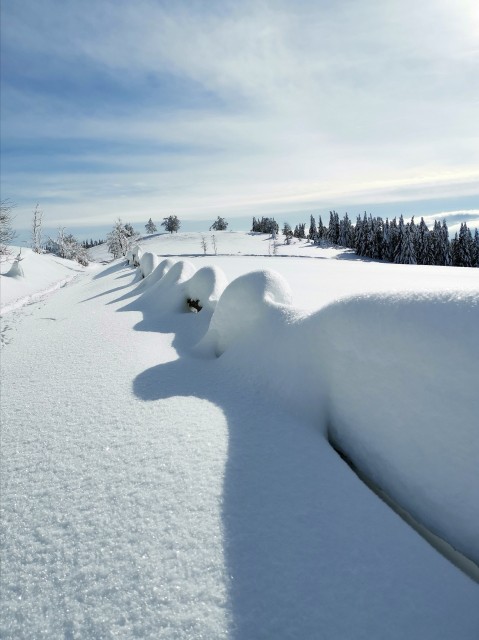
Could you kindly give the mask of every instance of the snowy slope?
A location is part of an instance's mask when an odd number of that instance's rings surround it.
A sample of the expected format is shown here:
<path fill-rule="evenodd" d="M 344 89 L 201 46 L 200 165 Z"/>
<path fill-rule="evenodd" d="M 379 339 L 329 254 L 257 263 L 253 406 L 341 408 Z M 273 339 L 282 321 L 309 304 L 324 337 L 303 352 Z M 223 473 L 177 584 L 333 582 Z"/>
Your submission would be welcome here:
<path fill-rule="evenodd" d="M 40 255 L 27 248 L 11 247 L 11 259 L 0 263 L 0 313 L 3 314 L 32 302 L 64 285 L 77 275 L 83 272 L 84 268 L 76 262 L 60 258 L 51 254 Z M 20 264 L 25 277 L 7 277 L 16 257 L 21 250 L 21 259 Z"/>
<path fill-rule="evenodd" d="M 2 637 L 209 638 L 418 638 L 476 639 L 479 630 L 478 585 L 437 552 L 360 481 L 327 442 L 330 417 L 336 426 L 335 439 L 358 464 L 368 463 L 370 446 L 389 454 L 391 441 L 381 435 L 380 415 L 355 392 L 359 382 L 374 388 L 373 403 L 393 389 L 411 391 L 424 375 L 424 358 L 443 367 L 460 339 L 471 346 L 479 289 L 475 270 L 396 266 L 351 260 L 266 257 L 191 257 L 184 264 L 161 260 L 169 251 L 155 249 L 154 238 L 143 249 L 159 253 L 163 272 L 140 281 L 135 271 L 121 261 L 85 274 L 44 301 L 4 316 L 20 328 L 2 351 Z M 437 413 L 449 404 L 466 418 L 474 409 L 466 375 L 452 385 L 457 362 L 474 374 L 475 348 L 460 351 L 449 374 L 432 369 L 420 395 L 428 399 L 423 407 L 413 396 L 414 417 L 424 420 L 417 430 L 404 432 L 408 445 L 381 464 L 398 472 L 406 460 L 412 484 L 430 467 L 421 437 L 432 396 Z M 467 478 L 477 432 L 459 420 L 453 431 L 441 428 L 432 442 L 435 456 L 451 443 L 451 479 Z M 377 370 L 377 349 L 384 350 L 391 335 L 403 333 L 409 338 L 387 355 L 396 372 L 391 378 Z M 354 298 L 338 303 L 340 296 L 402 290 L 403 296 Z M 199 314 L 186 313 L 186 295 L 209 301 Z M 387 422 L 396 440 L 405 424 L 394 411 Z M 398 378 L 397 367 L 413 354 L 415 358 Z M 453 485 L 444 505 L 435 505 L 434 514 L 458 495 Z M 417 354 L 424 334 L 435 339 Z M 412 289 L 429 292 L 420 299 L 404 292 Z M 464 385 L 465 394 L 458 399 L 448 395 Z M 178 236 L 177 253 L 183 255 L 185 241 Z M 445 305 L 446 314 L 436 314 L 437 304 Z M 443 301 L 443 289 L 457 291 Z M 385 474 L 395 487 L 398 475 Z M 233 280 L 246 272 L 246 284 Z M 279 276 L 263 271 L 273 265 Z"/>

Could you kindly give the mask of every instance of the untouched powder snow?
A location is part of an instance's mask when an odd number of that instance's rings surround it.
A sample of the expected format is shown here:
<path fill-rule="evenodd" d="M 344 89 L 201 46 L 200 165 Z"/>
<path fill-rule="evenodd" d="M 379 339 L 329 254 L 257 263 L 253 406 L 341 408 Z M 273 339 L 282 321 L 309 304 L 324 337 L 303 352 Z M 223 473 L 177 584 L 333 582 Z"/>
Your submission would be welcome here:
<path fill-rule="evenodd" d="M 36 254 L 32 250 L 18 247 L 11 247 L 12 254 L 11 260 L 0 262 L 0 314 L 4 314 L 37 300 L 63 286 L 77 275 L 85 271 L 78 263 L 60 258 L 51 254 L 45 255 Z M 19 276 L 12 278 L 7 276 L 15 257 L 21 251 L 22 260 L 20 264 L 23 272 L 23 277 Z"/>
<path fill-rule="evenodd" d="M 270 258 L 223 257 L 164 260 L 143 280 L 122 261 L 82 276 L 50 298 L 8 316 L 22 315 L 21 330 L 2 351 L 2 545 L 1 636 L 7 638 L 254 638 L 476 640 L 479 629 L 479 586 L 445 559 L 366 487 L 329 445 L 330 436 L 353 461 L 400 500 L 414 493 L 409 509 L 418 508 L 445 535 L 452 533 L 441 513 L 458 520 L 455 543 L 469 553 L 476 543 L 462 533 L 475 525 L 476 514 L 467 514 L 478 491 L 475 477 L 464 494 L 478 436 L 469 419 L 477 409 L 471 394 L 478 361 L 474 335 L 479 289 L 473 271 L 416 268 L 350 261 L 273 258 L 276 274 L 267 269 Z M 208 302 L 199 313 L 189 313 L 185 299 L 192 294 Z M 453 294 L 441 293 L 455 273 L 464 275 Z M 423 296 L 404 293 L 412 276 Z"/>

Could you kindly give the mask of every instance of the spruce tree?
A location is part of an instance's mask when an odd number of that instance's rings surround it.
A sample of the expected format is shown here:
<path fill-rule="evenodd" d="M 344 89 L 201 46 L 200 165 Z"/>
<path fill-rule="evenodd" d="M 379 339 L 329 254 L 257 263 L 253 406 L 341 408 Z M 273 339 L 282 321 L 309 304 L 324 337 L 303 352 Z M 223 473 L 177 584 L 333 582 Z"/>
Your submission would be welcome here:
<path fill-rule="evenodd" d="M 414 246 L 413 237 L 413 231 L 409 222 L 404 226 L 403 238 L 401 244 L 401 251 L 399 263 L 403 264 L 417 264 Z"/>
<path fill-rule="evenodd" d="M 476 227 L 474 235 L 473 248 L 473 262 L 472 266 L 476 267 L 477 269 L 479 266 L 479 231 Z"/>
<path fill-rule="evenodd" d="M 310 225 L 309 229 L 308 238 L 313 242 L 317 241 L 316 240 L 317 230 L 315 218 L 312 214 L 310 217 Z"/>
<path fill-rule="evenodd" d="M 405 228 L 403 216 L 401 213 L 397 229 L 397 234 L 395 239 L 394 254 L 394 263 L 400 264 L 403 250 L 403 246 L 405 232 Z"/>
<path fill-rule="evenodd" d="M 147 234 L 153 234 L 157 232 L 157 228 L 156 226 L 150 216 L 150 218 L 145 226 L 145 227 Z"/>

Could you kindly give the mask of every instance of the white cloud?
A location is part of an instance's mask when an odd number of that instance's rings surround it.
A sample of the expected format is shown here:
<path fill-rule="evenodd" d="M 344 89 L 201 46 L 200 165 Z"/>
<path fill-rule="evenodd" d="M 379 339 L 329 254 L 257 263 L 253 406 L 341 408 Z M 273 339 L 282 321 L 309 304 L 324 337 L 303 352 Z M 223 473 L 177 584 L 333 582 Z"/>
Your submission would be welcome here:
<path fill-rule="evenodd" d="M 193 217 L 216 207 L 239 212 L 249 207 L 302 205 L 311 202 L 368 200 L 385 201 L 471 195 L 479 192 L 478 51 L 479 18 L 476 3 L 469 0 L 412 2 L 262 2 L 194 4 L 187 2 L 161 4 L 145 0 L 133 3 L 113 2 L 19 3 L 25 9 L 10 17 L 9 36 L 20 48 L 28 45 L 30 54 L 52 54 L 78 68 L 84 61 L 127 87 L 139 78 L 159 78 L 166 73 L 199 87 L 214 99 L 199 106 L 141 104 L 141 96 L 130 110 L 110 112 L 100 106 L 86 113 L 62 102 L 62 95 L 40 95 L 32 105 L 20 93 L 15 99 L 20 108 L 7 119 L 17 138 L 72 139 L 98 141 L 102 146 L 80 156 L 86 169 L 48 174 L 7 173 L 5 188 L 15 187 L 21 198 L 45 199 L 58 217 L 78 216 L 78 209 L 105 222 L 122 207 L 138 210 L 174 209 Z M 108 143 L 120 141 L 129 147 L 122 155 L 104 150 Z M 87 166 L 92 161 L 107 167 L 100 175 Z M 170 145 L 168 154 L 160 150 Z"/>

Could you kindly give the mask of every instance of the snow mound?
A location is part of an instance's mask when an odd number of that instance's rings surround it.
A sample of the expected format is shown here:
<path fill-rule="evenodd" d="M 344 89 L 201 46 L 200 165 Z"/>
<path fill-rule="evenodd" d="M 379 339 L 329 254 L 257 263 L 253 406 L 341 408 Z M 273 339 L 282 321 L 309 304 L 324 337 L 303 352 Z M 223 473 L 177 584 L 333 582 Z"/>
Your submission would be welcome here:
<path fill-rule="evenodd" d="M 476 470 L 479 457 L 479 342 L 476 337 L 479 324 L 479 295 L 474 293 L 432 294 L 425 295 L 381 295 L 351 298 L 329 306 L 313 316 L 318 325 L 318 340 L 322 339 L 326 365 L 327 395 L 329 402 L 329 428 L 331 438 L 369 478 L 419 521 L 474 561 L 479 564 L 479 475 Z"/>
<path fill-rule="evenodd" d="M 140 266 L 140 261 L 142 254 L 142 250 L 139 245 L 135 245 L 132 249 L 132 256 L 133 266 L 137 267 Z"/>
<path fill-rule="evenodd" d="M 258 270 L 246 274 L 237 278 L 227 286 L 220 298 L 216 307 L 207 333 L 202 342 L 201 347 L 203 351 L 211 350 L 219 357 L 231 344 L 252 333 L 261 332 L 264 327 L 268 325 L 272 314 L 279 307 L 292 304 L 292 293 L 288 283 L 280 274 L 270 270 Z"/>
<path fill-rule="evenodd" d="M 155 270 L 158 265 L 159 261 L 157 255 L 151 252 L 145 252 L 140 259 L 140 266 L 139 266 L 142 277 L 145 278 L 151 274 Z"/>
<path fill-rule="evenodd" d="M 193 264 L 187 261 L 178 261 L 169 268 L 160 279 L 154 282 L 153 285 L 148 287 L 138 300 L 139 307 L 151 314 L 161 314 L 167 312 L 188 311 L 186 294 L 184 284 L 187 281 L 195 274 L 196 270 Z M 151 275 L 155 277 L 156 272 L 163 263 L 160 263 L 157 268 Z"/>
<path fill-rule="evenodd" d="M 270 272 L 253 272 L 237 278 L 226 288 L 217 305 L 207 333 L 197 349 L 202 353 L 225 354 L 228 366 L 268 388 L 297 415 L 308 414 L 364 475 L 416 520 L 479 565 L 479 475 L 476 470 L 479 457 L 479 342 L 476 337 L 479 324 L 479 292 L 384 293 L 346 298 L 309 315 L 291 306 L 289 288 L 282 278 Z"/>
<path fill-rule="evenodd" d="M 169 269 L 175 264 L 175 260 L 170 258 L 166 258 L 160 262 L 149 277 L 148 282 L 150 286 L 154 283 L 162 279 Z"/>
<path fill-rule="evenodd" d="M 23 279 L 24 278 L 24 274 L 23 269 L 18 259 L 16 259 L 11 266 L 8 272 L 4 274 L 7 278 L 8 277 L 19 279 Z"/>
<path fill-rule="evenodd" d="M 133 252 L 130 250 L 128 250 L 126 255 L 126 259 L 129 265 L 133 265 Z"/>
<path fill-rule="evenodd" d="M 187 298 L 198 301 L 202 309 L 213 312 L 221 295 L 228 284 L 228 281 L 224 273 L 219 267 L 213 266 L 208 266 L 200 269 L 185 283 L 185 290 Z"/>
<path fill-rule="evenodd" d="M 0 279 L 0 313 L 4 315 L 42 298 L 63 286 L 77 275 L 84 272 L 85 268 L 74 262 L 49 254 L 38 254 L 27 248 L 22 248 L 22 258 L 19 265 L 22 275 L 15 268 L 15 262 L 7 261 L 0 263 L 1 274 Z M 12 251 L 20 252 L 20 247 L 12 247 Z M 95 267 L 91 266 L 87 271 L 91 271 Z"/>
<path fill-rule="evenodd" d="M 180 260 L 182 261 L 175 262 L 168 270 L 165 274 L 162 279 L 162 283 L 166 286 L 170 286 L 175 284 L 179 284 L 184 282 L 190 278 L 195 274 L 196 270 L 195 266 L 191 262 Z"/>

